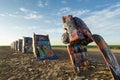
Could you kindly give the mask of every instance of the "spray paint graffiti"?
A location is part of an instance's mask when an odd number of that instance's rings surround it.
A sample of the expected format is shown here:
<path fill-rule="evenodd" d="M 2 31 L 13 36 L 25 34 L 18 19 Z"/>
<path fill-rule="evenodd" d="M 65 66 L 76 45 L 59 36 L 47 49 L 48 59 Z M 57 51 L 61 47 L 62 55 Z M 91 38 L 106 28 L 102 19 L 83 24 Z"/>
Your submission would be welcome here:
<path fill-rule="evenodd" d="M 33 53 L 32 42 L 32 38 L 30 37 L 23 37 L 23 47 L 22 52 L 25 53 Z"/>
<path fill-rule="evenodd" d="M 39 35 L 33 34 L 33 49 L 34 55 L 35 57 L 45 60 L 43 59 L 48 59 L 52 58 L 50 59 L 56 58 L 58 57 L 54 55 L 52 49 L 50 42 L 49 37 L 48 35 Z"/>

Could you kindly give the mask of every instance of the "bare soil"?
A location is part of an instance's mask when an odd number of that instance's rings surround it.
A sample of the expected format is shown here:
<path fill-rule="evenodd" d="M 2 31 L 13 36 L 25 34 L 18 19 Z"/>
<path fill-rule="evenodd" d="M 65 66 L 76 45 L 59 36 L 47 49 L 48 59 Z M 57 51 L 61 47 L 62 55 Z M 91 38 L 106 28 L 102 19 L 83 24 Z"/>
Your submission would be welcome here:
<path fill-rule="evenodd" d="M 33 54 L 29 54 L 17 53 L 13 51 L 9 48 L 3 48 L 5 49 L 0 49 L 0 80 L 80 80 L 78 76 L 77 78 L 75 71 L 74 73 L 73 66 L 71 64 L 68 54 L 66 49 L 62 48 L 54 48 L 53 50 L 55 54 L 56 55 L 60 58 L 56 60 L 51 60 L 44 62 L 46 61 L 38 61 L 34 59 Z M 89 60 L 93 68 L 91 68 L 81 77 L 79 77 L 83 79 L 81 80 L 113 80 L 112 76 L 102 57 L 98 49 L 88 49 L 89 56 Z M 119 63 L 120 65 L 120 52 L 118 51 L 119 52 L 115 52 L 115 56 L 116 56 Z"/>

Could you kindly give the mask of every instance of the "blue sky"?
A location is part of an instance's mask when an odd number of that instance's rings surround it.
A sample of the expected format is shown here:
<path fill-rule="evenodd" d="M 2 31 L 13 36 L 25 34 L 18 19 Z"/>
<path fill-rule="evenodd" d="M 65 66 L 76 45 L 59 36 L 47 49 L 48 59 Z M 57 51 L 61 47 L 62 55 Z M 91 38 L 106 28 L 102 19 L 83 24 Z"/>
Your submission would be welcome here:
<path fill-rule="evenodd" d="M 66 31 L 64 31 L 61 18 L 65 15 L 71 14 L 80 18 L 83 19 L 90 29 L 93 34 L 99 34 L 104 37 L 104 38 L 108 44 L 115 44 L 120 45 L 120 1 L 118 0 L 0 0 L 0 45 L 10 45 L 10 43 L 14 41 L 23 37 L 23 36 L 27 36 L 32 37 L 32 35 L 34 32 L 38 34 L 49 34 L 50 40 L 52 45 L 60 45 L 62 44 L 61 39 L 61 35 Z"/>

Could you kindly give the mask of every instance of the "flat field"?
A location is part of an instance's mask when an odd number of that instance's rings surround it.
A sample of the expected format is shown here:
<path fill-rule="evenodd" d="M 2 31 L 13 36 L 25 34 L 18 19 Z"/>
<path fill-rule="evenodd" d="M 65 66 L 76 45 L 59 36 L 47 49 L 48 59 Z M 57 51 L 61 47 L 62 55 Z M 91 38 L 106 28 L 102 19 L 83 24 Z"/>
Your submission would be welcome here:
<path fill-rule="evenodd" d="M 50 60 L 45 62 L 43 61 L 36 61 L 34 58 L 33 54 L 29 54 L 17 53 L 13 51 L 8 47 L 3 47 L 5 48 L 0 48 L 0 80 L 79 80 L 77 76 L 76 78 L 76 73 L 74 73 L 73 66 L 71 64 L 66 48 L 53 48 L 53 50 L 54 54 L 58 56 L 60 58 L 56 60 Z M 91 64 L 92 64 L 94 68 L 90 68 L 81 78 L 83 79 L 81 80 L 113 80 L 112 76 L 102 57 L 99 50 L 97 49 L 88 49 L 89 56 L 89 60 Z M 120 51 L 119 49 L 117 50 L 113 50 L 117 59 L 120 65 Z"/>

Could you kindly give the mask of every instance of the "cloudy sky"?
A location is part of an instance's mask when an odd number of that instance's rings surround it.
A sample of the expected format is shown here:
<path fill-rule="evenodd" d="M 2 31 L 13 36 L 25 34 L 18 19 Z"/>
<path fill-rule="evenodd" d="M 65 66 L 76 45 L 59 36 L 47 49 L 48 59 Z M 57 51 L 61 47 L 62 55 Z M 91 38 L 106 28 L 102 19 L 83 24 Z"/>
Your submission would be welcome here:
<path fill-rule="evenodd" d="M 52 45 L 60 45 L 62 44 L 61 39 L 61 34 L 65 32 L 63 28 L 62 23 L 61 17 L 65 15 L 71 14 L 80 18 L 83 19 L 90 29 L 93 34 L 99 34 L 104 37 L 108 44 L 116 44 L 120 45 L 120 1 L 118 0 L 0 0 L 0 45 L 10 45 L 11 42 L 21 38 L 24 36 L 27 36 L 32 37 L 33 32 L 34 33 L 39 34 L 49 34 L 50 40 Z"/>

